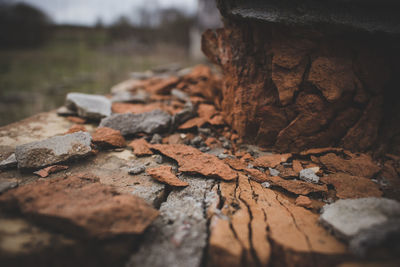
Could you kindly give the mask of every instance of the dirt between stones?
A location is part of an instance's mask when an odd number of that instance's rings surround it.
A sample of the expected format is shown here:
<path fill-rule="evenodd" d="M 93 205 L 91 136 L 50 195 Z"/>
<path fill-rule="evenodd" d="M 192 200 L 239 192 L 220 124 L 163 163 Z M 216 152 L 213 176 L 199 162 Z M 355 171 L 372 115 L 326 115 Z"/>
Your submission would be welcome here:
<path fill-rule="evenodd" d="M 124 83 L 127 91 L 134 93 L 139 90 L 146 90 L 150 96 L 142 105 L 150 104 L 149 111 L 161 108 L 173 117 L 184 109 L 187 101 L 193 101 L 195 116 L 179 125 L 171 122 L 170 129 L 150 134 L 140 133 L 123 138 L 117 130 L 95 126 L 92 133 L 92 145 L 98 149 L 92 158 L 82 158 L 77 162 L 66 162 L 69 170 L 41 179 L 11 168 L 0 172 L 0 181 L 15 177 L 20 185 L 4 183 L 0 197 L 0 214 L 15 214 L 16 209 L 20 211 L 19 218 L 72 238 L 78 243 L 96 240 L 110 244 L 115 237 L 140 236 L 132 247 L 122 243 L 109 251 L 124 250 L 126 264 L 154 267 L 168 264 L 176 266 L 333 266 L 351 260 L 360 261 L 350 254 L 346 243 L 337 238 L 319 223 L 319 211 L 324 204 L 343 199 L 373 196 L 399 199 L 399 184 L 400 158 L 390 153 L 376 160 L 366 153 L 354 153 L 339 147 L 323 147 L 282 154 L 244 143 L 230 127 L 209 120 L 221 115 L 222 96 L 217 89 L 221 86 L 220 78 L 206 66 L 198 66 L 182 76 L 176 72 L 173 78 L 152 78 L 135 83 Z M 302 169 L 311 169 L 320 179 L 315 183 L 299 180 Z M 43 245 L 40 256 L 51 262 L 61 261 Z M 9 247 L 0 237 L 0 264 Z M 16 256 L 27 261 L 33 252 L 25 249 L 23 253 L 17 249 Z M 176 87 L 189 96 L 180 100 L 171 92 Z M 192 120 L 202 120 L 201 124 L 193 123 L 192 127 L 179 127 Z M 134 112 L 129 105 L 138 105 L 124 102 L 128 108 L 120 112 Z M 93 172 L 96 176 L 77 173 L 83 170 Z M 281 61 L 281 65 L 290 66 L 296 63 Z M 375 262 L 383 259 L 371 254 Z M 88 122 L 81 126 L 93 129 Z M 21 231 L 16 235 L 22 238 L 25 233 Z M 61 133 L 71 127 L 69 122 Z M 177 113 L 167 111 L 177 107 Z M 145 201 L 131 194 L 143 196 Z"/>

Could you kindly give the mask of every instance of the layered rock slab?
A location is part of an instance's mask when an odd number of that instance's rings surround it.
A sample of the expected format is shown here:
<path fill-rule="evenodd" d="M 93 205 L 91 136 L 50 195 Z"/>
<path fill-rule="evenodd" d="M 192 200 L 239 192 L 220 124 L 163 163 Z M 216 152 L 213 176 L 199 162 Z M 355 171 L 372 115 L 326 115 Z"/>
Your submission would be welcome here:
<path fill-rule="evenodd" d="M 140 133 L 145 133 L 149 134 L 161 132 L 168 130 L 171 123 L 171 116 L 168 114 L 160 110 L 154 110 L 152 111 L 143 113 L 135 114 L 130 113 L 122 114 L 115 114 L 109 117 L 103 119 L 100 124 L 100 127 L 108 127 L 120 131 L 123 136 L 132 135 Z"/>
<path fill-rule="evenodd" d="M 184 187 L 189 185 L 188 183 L 183 181 L 176 177 L 176 176 L 172 171 L 172 167 L 170 166 L 161 166 L 159 167 L 146 169 L 146 172 L 152 177 L 159 182 L 173 186 L 180 187 Z"/>
<path fill-rule="evenodd" d="M 37 169 L 69 160 L 88 156 L 92 151 L 91 146 L 91 137 L 89 133 L 85 132 L 78 132 L 76 133 L 69 134 L 62 136 L 56 136 L 40 141 L 25 144 L 17 146 L 15 153 L 18 164 L 18 168 L 25 169 Z"/>
<path fill-rule="evenodd" d="M 101 95 L 94 95 L 78 93 L 69 93 L 66 98 L 66 106 L 71 110 L 76 111 L 79 116 L 90 119 L 94 119 L 98 120 L 104 117 L 111 116 L 111 101 L 107 98 Z"/>
<path fill-rule="evenodd" d="M 56 178 L 48 180 L 37 181 L 7 192 L 0 197 L 0 203 L 7 209 L 13 210 L 17 209 L 24 214 L 32 216 L 42 223 L 59 230 L 73 235 L 103 238 L 124 234 L 133 235 L 141 234 L 147 227 L 157 216 L 158 212 L 141 199 L 132 195 L 123 194 L 119 194 L 110 187 L 101 184 L 97 181 L 73 176 L 66 178 Z"/>
<path fill-rule="evenodd" d="M 212 215 L 210 226 L 210 242 L 208 252 L 210 266 L 265 266 L 269 264 L 276 266 L 310 266 L 310 264 L 317 264 L 340 262 L 341 257 L 346 256 L 346 249 L 344 245 L 333 237 L 323 228 L 318 223 L 318 216 L 301 207 L 297 207 L 282 195 L 269 189 L 263 188 L 259 183 L 249 180 L 246 176 L 240 175 L 237 184 L 220 182 L 215 189 L 219 194 L 220 203 L 209 210 Z"/>

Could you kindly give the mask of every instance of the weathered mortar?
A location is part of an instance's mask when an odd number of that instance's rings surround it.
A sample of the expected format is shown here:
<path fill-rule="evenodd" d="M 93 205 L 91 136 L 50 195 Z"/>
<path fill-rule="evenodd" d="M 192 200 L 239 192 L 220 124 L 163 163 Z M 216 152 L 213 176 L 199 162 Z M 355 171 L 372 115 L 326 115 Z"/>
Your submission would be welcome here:
<path fill-rule="evenodd" d="M 299 151 L 305 148 L 329 146 L 341 146 L 354 151 L 364 151 L 373 149 L 379 153 L 383 152 L 400 153 L 400 110 L 396 103 L 399 96 L 397 78 L 400 74 L 398 63 L 400 56 L 398 51 L 400 27 L 398 15 L 399 5 L 393 1 L 330 1 L 322 6 L 315 1 L 228 1 L 220 0 L 218 5 L 224 20 L 224 28 L 213 31 L 207 31 L 203 34 L 202 47 L 205 54 L 215 63 L 222 67 L 224 74 L 222 109 L 225 119 L 239 135 L 247 141 L 265 146 L 270 146 L 280 151 Z"/>

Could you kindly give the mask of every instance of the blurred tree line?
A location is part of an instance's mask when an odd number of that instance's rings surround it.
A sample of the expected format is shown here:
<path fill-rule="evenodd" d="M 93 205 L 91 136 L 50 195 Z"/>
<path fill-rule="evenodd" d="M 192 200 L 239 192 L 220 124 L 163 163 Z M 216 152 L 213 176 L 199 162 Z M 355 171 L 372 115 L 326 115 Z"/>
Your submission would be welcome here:
<path fill-rule="evenodd" d="M 136 13 L 140 14 L 134 24 L 127 16 L 121 16 L 114 24 L 104 26 L 100 19 L 94 27 L 75 26 L 67 25 L 54 25 L 49 17 L 42 11 L 34 7 L 24 3 L 12 4 L 6 4 L 0 0 L 0 48 L 17 48 L 36 47 L 42 45 L 52 38 L 55 32 L 75 31 L 78 32 L 83 32 L 90 35 L 91 32 L 104 32 L 106 37 L 103 41 L 106 43 L 123 40 L 133 40 L 137 43 L 148 45 L 159 43 L 168 43 L 188 48 L 190 40 L 189 33 L 194 21 L 193 16 L 188 15 L 178 9 L 173 8 L 165 9 L 159 9 L 155 8 L 151 10 L 143 8 Z"/>

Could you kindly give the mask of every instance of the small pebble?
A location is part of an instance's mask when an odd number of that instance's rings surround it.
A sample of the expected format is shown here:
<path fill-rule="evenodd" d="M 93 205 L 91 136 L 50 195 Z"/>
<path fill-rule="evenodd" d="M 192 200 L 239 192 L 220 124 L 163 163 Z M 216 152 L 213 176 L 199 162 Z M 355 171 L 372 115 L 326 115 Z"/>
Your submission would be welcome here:
<path fill-rule="evenodd" d="M 203 146 L 204 147 L 200 147 L 199 150 L 204 153 L 205 152 L 209 151 L 211 149 L 209 147 Z"/>
<path fill-rule="evenodd" d="M 153 157 L 154 161 L 158 164 L 162 164 L 163 163 L 163 159 L 161 155 L 153 155 Z"/>
<path fill-rule="evenodd" d="M 200 146 L 200 145 L 203 140 L 201 136 L 197 136 L 190 141 L 191 145 L 196 146 L 196 147 Z"/>
<path fill-rule="evenodd" d="M 211 134 L 211 129 L 207 128 L 200 128 L 198 129 L 199 133 L 201 133 L 207 136 Z"/>
<path fill-rule="evenodd" d="M 262 185 L 262 186 L 266 188 L 268 188 L 272 185 L 268 182 L 264 182 L 260 184 Z"/>
<path fill-rule="evenodd" d="M 278 170 L 271 168 L 269 168 L 270 175 L 273 176 L 278 176 L 280 173 Z"/>
<path fill-rule="evenodd" d="M 145 171 L 145 167 L 143 166 L 137 166 L 130 168 L 128 171 L 129 175 L 130 174 L 136 175 L 141 173 Z"/>
<path fill-rule="evenodd" d="M 218 158 L 222 160 L 223 159 L 225 159 L 229 157 L 229 155 L 222 153 L 218 155 Z"/>
<path fill-rule="evenodd" d="M 155 133 L 150 141 L 151 144 L 158 144 L 162 143 L 162 137 L 158 134 L 156 132 L 156 135 Z"/>

